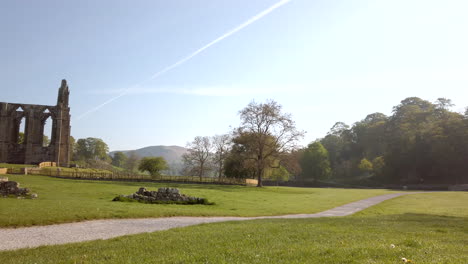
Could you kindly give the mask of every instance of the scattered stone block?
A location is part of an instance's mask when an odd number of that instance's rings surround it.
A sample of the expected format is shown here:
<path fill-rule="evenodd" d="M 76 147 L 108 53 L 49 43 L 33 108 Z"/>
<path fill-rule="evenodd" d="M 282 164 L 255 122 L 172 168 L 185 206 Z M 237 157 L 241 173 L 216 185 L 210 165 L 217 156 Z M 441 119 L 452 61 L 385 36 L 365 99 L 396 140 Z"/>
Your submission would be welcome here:
<path fill-rule="evenodd" d="M 0 182 L 0 196 L 6 197 L 10 195 L 18 196 L 25 196 L 29 194 L 29 189 L 27 188 L 21 188 L 19 187 L 19 183 L 14 181 L 4 181 Z"/>
<path fill-rule="evenodd" d="M 158 189 L 158 191 L 149 191 L 144 187 L 140 187 L 137 192 L 129 195 L 121 195 L 115 198 L 114 197 L 114 201 L 120 201 L 124 198 L 132 199 L 137 201 L 149 203 L 170 203 L 193 204 L 210 204 L 205 198 L 193 197 L 182 194 L 180 192 L 177 188 L 169 188 L 163 187 Z"/>

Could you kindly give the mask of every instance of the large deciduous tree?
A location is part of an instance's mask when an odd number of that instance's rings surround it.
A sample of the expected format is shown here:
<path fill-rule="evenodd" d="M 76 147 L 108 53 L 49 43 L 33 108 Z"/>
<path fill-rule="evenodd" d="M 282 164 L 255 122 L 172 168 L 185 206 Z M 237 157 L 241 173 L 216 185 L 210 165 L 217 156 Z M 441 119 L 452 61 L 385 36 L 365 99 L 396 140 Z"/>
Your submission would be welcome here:
<path fill-rule="evenodd" d="M 241 124 L 236 133 L 240 135 L 248 133 L 250 138 L 248 151 L 250 152 L 249 159 L 253 160 L 255 164 L 255 173 L 258 179 L 258 187 L 262 187 L 262 179 L 264 175 L 265 169 L 271 165 L 272 160 L 279 160 L 281 155 L 295 149 L 298 140 L 303 137 L 305 132 L 296 129 L 295 123 L 292 119 L 290 114 L 283 113 L 281 105 L 271 99 L 265 103 L 257 103 L 253 101 L 240 111 Z"/>
<path fill-rule="evenodd" d="M 144 158 L 140 160 L 138 168 L 139 170 L 144 172 L 145 171 L 149 172 L 152 177 L 155 177 L 160 176 L 160 172 L 169 168 L 168 167 L 166 160 L 162 157 L 144 157 Z"/>
<path fill-rule="evenodd" d="M 213 147 L 210 137 L 206 137 L 196 136 L 192 142 L 187 143 L 187 153 L 183 154 L 182 159 L 185 166 L 185 170 L 187 174 L 194 175 L 198 175 L 201 179 L 211 168 L 210 163 Z"/>
<path fill-rule="evenodd" d="M 108 161 L 109 159 L 108 153 L 109 149 L 107 144 L 101 139 L 89 137 L 85 139 L 79 139 L 76 144 L 76 159 L 82 161 L 95 160 Z"/>

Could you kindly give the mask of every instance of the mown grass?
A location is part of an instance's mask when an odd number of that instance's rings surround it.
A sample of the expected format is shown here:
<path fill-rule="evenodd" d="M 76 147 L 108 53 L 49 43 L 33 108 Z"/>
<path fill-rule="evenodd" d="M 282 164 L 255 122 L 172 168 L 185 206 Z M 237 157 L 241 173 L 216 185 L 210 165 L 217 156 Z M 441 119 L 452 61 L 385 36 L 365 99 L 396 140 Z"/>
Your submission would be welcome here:
<path fill-rule="evenodd" d="M 387 190 L 327 189 L 272 187 L 259 188 L 253 187 L 217 185 L 177 184 L 164 184 L 144 182 L 114 182 L 62 179 L 32 175 L 8 175 L 10 180 L 19 182 L 22 187 L 27 187 L 33 192 L 38 194 L 39 199 L 0 199 L 0 227 L 12 227 L 48 224 L 107 218 L 131 218 L 177 216 L 253 216 L 319 212 L 328 209 L 354 201 L 391 192 Z M 111 202 L 119 194 L 130 194 L 136 192 L 139 187 L 146 187 L 151 191 L 163 186 L 180 188 L 181 193 L 191 196 L 205 198 L 216 205 L 178 205 Z"/>
<path fill-rule="evenodd" d="M 286 220 L 282 219 L 208 224 L 140 235 L 120 237 L 115 239 L 55 246 L 47 246 L 34 249 L 0 252 L 0 259 L 5 263 L 385 263 L 402 263 L 401 258 L 411 259 L 413 263 L 465 263 L 468 258 L 468 204 L 461 202 L 468 199 L 468 193 L 437 193 L 435 194 L 418 194 L 401 197 L 387 201 L 376 207 L 372 207 L 359 214 L 347 217 Z M 427 202 L 434 204 L 430 208 L 426 207 Z"/>

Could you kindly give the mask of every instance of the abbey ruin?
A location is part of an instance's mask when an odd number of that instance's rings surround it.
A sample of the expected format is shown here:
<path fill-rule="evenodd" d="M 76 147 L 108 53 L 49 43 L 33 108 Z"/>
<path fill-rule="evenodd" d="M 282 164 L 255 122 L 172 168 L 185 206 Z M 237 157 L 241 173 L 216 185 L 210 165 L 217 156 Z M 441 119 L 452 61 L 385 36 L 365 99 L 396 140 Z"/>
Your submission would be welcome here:
<path fill-rule="evenodd" d="M 56 162 L 58 166 L 68 166 L 70 153 L 70 133 L 71 129 L 70 124 L 69 89 L 66 80 L 62 80 L 61 86 L 58 93 L 57 105 L 53 106 L 10 103 L 0 102 L 0 163 L 29 164 L 36 164 L 47 161 Z M 52 119 L 52 129 L 50 141 L 48 145 L 44 144 L 44 127 L 48 119 Z M 24 137 L 20 137 L 21 122 L 24 122 Z"/>

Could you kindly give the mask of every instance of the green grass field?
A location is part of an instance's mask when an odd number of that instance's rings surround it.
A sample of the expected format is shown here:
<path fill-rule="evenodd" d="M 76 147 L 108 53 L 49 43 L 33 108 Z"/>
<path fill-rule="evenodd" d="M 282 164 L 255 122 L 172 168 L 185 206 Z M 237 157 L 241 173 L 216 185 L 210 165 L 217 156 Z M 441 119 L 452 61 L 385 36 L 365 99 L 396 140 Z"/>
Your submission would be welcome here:
<path fill-rule="evenodd" d="M 404 196 L 387 201 L 352 216 L 331 218 L 280 220 L 259 220 L 208 224 L 140 235 L 127 236 L 109 240 L 41 247 L 34 249 L 0 252 L 1 263 L 389 263 L 402 263 L 402 257 L 409 259 L 414 263 L 445 263 L 449 264 L 466 263 L 468 256 L 468 193 L 431 193 Z"/>
<path fill-rule="evenodd" d="M 219 185 L 173 184 L 163 184 L 143 182 L 117 182 L 62 179 L 32 175 L 8 175 L 9 179 L 20 183 L 21 187 L 27 187 L 33 192 L 38 194 L 39 198 L 34 200 L 5 198 L 0 199 L 0 227 L 12 227 L 49 224 L 107 218 L 131 218 L 177 216 L 253 216 L 319 212 L 328 209 L 354 201 L 391 192 L 387 190 L 330 189 L 271 187 L 260 188 L 252 187 Z M 155 191 L 158 187 L 178 187 L 182 193 L 192 196 L 207 198 L 211 202 L 215 202 L 215 205 L 188 205 L 152 204 L 111 202 L 113 198 L 120 194 L 130 194 L 135 192 L 143 186 Z"/>

